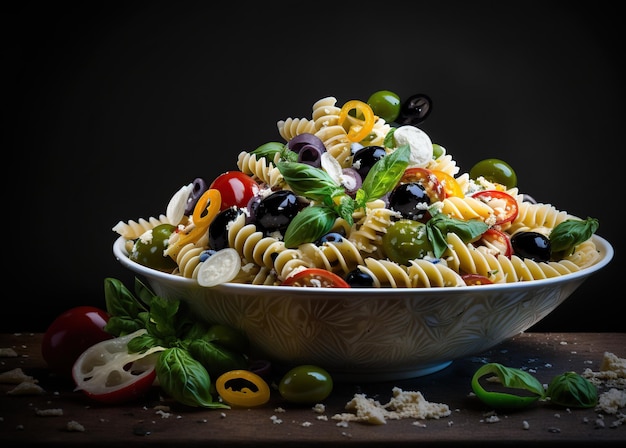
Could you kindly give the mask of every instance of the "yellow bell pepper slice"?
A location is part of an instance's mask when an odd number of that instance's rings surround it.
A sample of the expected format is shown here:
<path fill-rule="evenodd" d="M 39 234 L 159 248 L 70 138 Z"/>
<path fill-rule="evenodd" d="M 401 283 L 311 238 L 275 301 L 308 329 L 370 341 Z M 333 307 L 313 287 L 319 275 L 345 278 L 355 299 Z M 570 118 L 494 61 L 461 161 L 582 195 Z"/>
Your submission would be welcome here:
<path fill-rule="evenodd" d="M 374 126 L 377 117 L 374 114 L 371 108 L 367 103 L 357 100 L 350 100 L 344 104 L 339 113 L 338 124 L 342 125 L 348 116 L 349 112 L 354 109 L 361 112 L 364 118 L 364 120 L 355 119 L 359 121 L 363 121 L 361 125 L 352 124 L 348 132 L 348 139 L 352 142 L 359 142 L 366 138 L 371 132 Z"/>
<path fill-rule="evenodd" d="M 176 243 L 179 249 L 190 242 L 196 242 L 207 232 L 211 223 L 220 211 L 221 203 L 221 194 L 219 190 L 215 189 L 209 189 L 199 198 L 194 209 L 192 216 L 194 226 L 187 234 L 182 234 Z"/>
<path fill-rule="evenodd" d="M 453 196 L 460 197 L 465 197 L 461 187 L 455 178 L 449 174 L 443 171 L 437 170 L 431 170 L 432 174 L 434 174 L 437 178 L 443 187 L 447 197 Z"/>

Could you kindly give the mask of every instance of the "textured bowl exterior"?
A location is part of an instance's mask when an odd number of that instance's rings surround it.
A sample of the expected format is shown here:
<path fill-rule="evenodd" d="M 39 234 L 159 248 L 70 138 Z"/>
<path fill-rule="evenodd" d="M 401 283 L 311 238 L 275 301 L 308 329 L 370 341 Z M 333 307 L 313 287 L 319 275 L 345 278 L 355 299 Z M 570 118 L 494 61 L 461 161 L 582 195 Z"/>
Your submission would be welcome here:
<path fill-rule="evenodd" d="M 147 281 L 156 294 L 168 298 L 185 300 L 206 322 L 227 324 L 246 331 L 256 355 L 264 357 L 279 365 L 315 364 L 327 369 L 336 380 L 384 381 L 422 376 L 443 369 L 455 359 L 481 352 L 529 328 L 550 313 L 572 294 L 588 276 L 605 266 L 613 256 L 613 249 L 604 239 L 594 236 L 602 257 L 594 266 L 570 275 L 538 281 L 467 287 L 424 288 L 357 288 L 334 290 L 323 288 L 301 288 L 236 284 L 225 284 L 210 288 L 201 287 L 193 280 L 166 274 L 146 268 L 129 260 L 120 239 L 114 244 L 114 252 L 119 261 Z"/>

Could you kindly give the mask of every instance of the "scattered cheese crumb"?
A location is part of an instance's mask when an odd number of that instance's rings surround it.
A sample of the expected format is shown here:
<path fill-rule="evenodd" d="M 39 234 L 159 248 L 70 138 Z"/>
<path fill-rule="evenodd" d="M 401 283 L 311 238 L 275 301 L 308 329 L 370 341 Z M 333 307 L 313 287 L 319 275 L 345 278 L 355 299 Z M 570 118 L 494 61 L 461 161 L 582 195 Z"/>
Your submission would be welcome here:
<path fill-rule="evenodd" d="M 274 415 L 273 414 L 270 418 L 274 424 L 279 424 L 283 423 L 282 419 L 281 419 Z"/>
<path fill-rule="evenodd" d="M 43 388 L 37 384 L 29 381 L 23 381 L 14 388 L 8 391 L 7 390 L 7 394 L 12 395 L 40 395 L 46 392 Z"/>
<path fill-rule="evenodd" d="M 601 411 L 607 414 L 617 414 L 619 408 L 626 407 L 626 390 L 620 390 L 612 388 L 605 392 L 600 394 L 598 398 L 598 403 L 596 409 L 597 411 Z"/>
<path fill-rule="evenodd" d="M 393 396 L 387 404 L 383 404 L 371 398 L 367 398 L 364 394 L 355 394 L 353 398 L 345 406 L 346 410 L 354 412 L 337 414 L 332 417 L 333 420 L 362 422 L 378 425 L 386 424 L 386 420 L 391 419 L 396 420 L 405 418 L 424 419 L 437 419 L 443 417 L 449 416 L 451 412 L 448 405 L 437 403 L 433 403 L 426 401 L 421 392 L 404 391 L 398 387 L 393 387 L 392 392 Z"/>
<path fill-rule="evenodd" d="M 84 426 L 75 421 L 69 421 L 66 426 L 66 430 L 73 432 L 84 432 L 85 430 Z"/>
<path fill-rule="evenodd" d="M 524 420 L 522 423 L 522 429 L 527 430 L 531 429 L 530 428 L 530 426 L 528 422 L 528 421 Z"/>
<path fill-rule="evenodd" d="M 311 409 L 315 412 L 319 414 L 321 414 L 325 412 L 325 406 L 324 404 L 320 404 L 318 403 Z"/>
<path fill-rule="evenodd" d="M 0 348 L 0 357 L 17 357 L 18 355 L 16 351 L 12 348 Z"/>
<path fill-rule="evenodd" d="M 58 408 L 54 408 L 56 409 L 44 409 L 38 410 L 36 411 L 36 415 L 41 416 L 62 416 L 63 414 L 63 410 Z"/>
<path fill-rule="evenodd" d="M 18 384 L 22 382 L 27 382 L 36 383 L 39 381 L 31 376 L 25 374 L 22 369 L 18 367 L 11 370 L 0 373 L 0 383 L 11 384 Z"/>

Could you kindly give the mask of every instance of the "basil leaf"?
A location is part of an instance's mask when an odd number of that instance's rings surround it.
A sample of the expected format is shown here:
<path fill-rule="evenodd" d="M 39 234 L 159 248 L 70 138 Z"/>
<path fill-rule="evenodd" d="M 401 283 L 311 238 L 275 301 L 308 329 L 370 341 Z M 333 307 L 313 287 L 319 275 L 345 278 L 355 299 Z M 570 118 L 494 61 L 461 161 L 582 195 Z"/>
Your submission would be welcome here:
<path fill-rule="evenodd" d="M 474 374 L 471 381 L 472 388 L 477 397 L 486 404 L 494 408 L 517 409 L 529 406 L 539 399 L 544 397 L 545 393 L 543 386 L 537 379 L 528 372 L 518 369 L 506 367 L 497 363 L 488 363 L 479 368 Z M 494 377 L 499 381 L 496 382 L 489 380 Z"/>
<path fill-rule="evenodd" d="M 229 408 L 229 406 L 218 402 L 214 402 L 211 392 L 211 380 L 209 374 L 200 362 L 194 359 L 186 350 L 176 347 L 172 347 L 161 353 L 156 364 L 156 373 L 161 388 L 169 395 L 177 401 L 188 406 L 214 408 Z"/>
<path fill-rule="evenodd" d="M 566 407 L 589 408 L 596 406 L 598 401 L 598 395 L 596 387 L 589 380 L 574 372 L 566 372 L 553 378 L 547 389 L 547 395 L 550 399 L 550 403 Z"/>
<path fill-rule="evenodd" d="M 276 155 L 281 153 L 284 149 L 285 145 L 281 143 L 277 142 L 268 142 L 258 147 L 254 150 L 249 153 L 256 156 L 257 156 L 257 160 L 263 157 L 270 161 L 273 161 Z"/>
<path fill-rule="evenodd" d="M 141 302 L 137 300 L 130 290 L 120 281 L 114 278 L 105 278 L 104 285 L 104 289 L 105 301 L 107 312 L 110 316 L 109 320 L 103 329 L 114 336 L 123 336 L 144 328 L 143 321 L 139 316 L 141 312 L 145 312 L 146 309 Z"/>
<path fill-rule="evenodd" d="M 391 128 L 386 135 L 383 143 L 386 148 L 394 148 L 396 145 L 394 137 L 394 134 L 396 130 L 396 128 Z"/>
<path fill-rule="evenodd" d="M 440 258 L 448 247 L 447 242 L 447 233 L 455 233 L 466 243 L 470 242 L 482 235 L 489 227 L 486 223 L 477 219 L 463 220 L 449 217 L 443 214 L 438 214 L 426 222 L 427 230 L 427 236 L 433 247 L 433 251 L 436 258 Z"/>
<path fill-rule="evenodd" d="M 378 160 L 372 167 L 363 181 L 361 189 L 364 192 L 359 195 L 357 191 L 358 203 L 360 207 L 365 206 L 365 203 L 381 197 L 386 193 L 392 190 L 401 178 L 409 162 L 410 152 L 410 147 L 407 145 L 403 145 L 384 157 Z"/>
<path fill-rule="evenodd" d="M 599 222 L 597 219 L 588 217 L 586 220 L 576 219 L 569 219 L 562 222 L 555 227 L 551 232 L 549 238 L 550 238 L 551 252 L 556 253 L 562 252 L 569 256 L 575 251 L 576 246 L 592 237 L 599 227 Z"/>
<path fill-rule="evenodd" d="M 304 243 L 315 241 L 327 233 L 332 228 L 337 216 L 334 210 L 324 206 L 309 206 L 300 211 L 289 224 L 284 236 L 284 245 L 289 248 L 294 248 Z"/>
<path fill-rule="evenodd" d="M 170 300 L 162 298 L 158 296 L 154 296 L 150 308 L 150 317 L 146 328 L 149 334 L 161 340 L 163 345 L 170 346 L 177 337 L 175 325 L 176 315 L 179 309 L 180 301 L 176 300 Z"/>
<path fill-rule="evenodd" d="M 279 161 L 277 167 L 290 188 L 298 195 L 306 197 L 313 200 L 328 204 L 328 201 L 340 194 L 344 194 L 345 190 L 333 180 L 327 172 L 322 169 L 316 168 L 304 163 Z"/>
<path fill-rule="evenodd" d="M 187 349 L 192 357 L 200 362 L 207 370 L 211 378 L 217 378 L 225 372 L 233 370 L 248 370 L 248 364 L 247 359 L 241 354 L 202 339 L 197 339 L 192 341 L 188 344 Z"/>

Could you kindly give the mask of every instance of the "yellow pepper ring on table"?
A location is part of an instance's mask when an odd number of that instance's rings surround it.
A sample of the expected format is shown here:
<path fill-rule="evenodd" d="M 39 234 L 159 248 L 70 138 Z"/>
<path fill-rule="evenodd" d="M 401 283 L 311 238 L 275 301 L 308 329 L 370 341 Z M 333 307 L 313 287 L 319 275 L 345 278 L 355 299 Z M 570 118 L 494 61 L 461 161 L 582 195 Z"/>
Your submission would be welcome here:
<path fill-rule="evenodd" d="M 250 371 L 237 369 L 225 372 L 216 379 L 216 389 L 223 401 L 232 406 L 251 407 L 259 406 L 268 402 L 270 398 L 270 390 L 268 385 L 262 377 Z"/>
<path fill-rule="evenodd" d="M 209 189 L 198 199 L 192 215 L 194 226 L 188 234 L 182 234 L 176 243 L 179 248 L 190 242 L 196 242 L 207 232 L 211 223 L 220 211 L 221 203 L 221 194 L 219 190 L 215 189 Z"/>
<path fill-rule="evenodd" d="M 348 139 L 352 142 L 359 142 L 367 137 L 371 132 L 375 124 L 376 118 L 371 108 L 367 103 L 357 100 L 350 100 L 344 104 L 339 113 L 338 124 L 342 125 L 348 116 L 349 111 L 356 109 L 362 113 L 364 118 L 361 128 L 356 130 L 354 125 L 351 126 L 348 132 Z"/>

